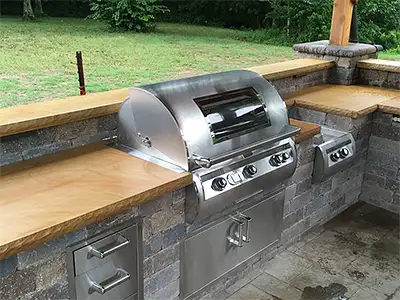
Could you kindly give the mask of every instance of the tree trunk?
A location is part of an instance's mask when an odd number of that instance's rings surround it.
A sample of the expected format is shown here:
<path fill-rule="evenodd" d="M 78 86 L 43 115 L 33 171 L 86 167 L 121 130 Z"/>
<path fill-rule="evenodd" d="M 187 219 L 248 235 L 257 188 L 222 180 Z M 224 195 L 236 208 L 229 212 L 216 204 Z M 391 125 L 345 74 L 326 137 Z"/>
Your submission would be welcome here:
<path fill-rule="evenodd" d="M 23 19 L 27 20 L 31 20 L 35 19 L 35 18 L 32 7 L 31 2 L 31 0 L 23 0 Z"/>
<path fill-rule="evenodd" d="M 44 14 L 42 6 L 42 1 L 40 0 L 35 0 L 35 4 L 34 9 L 35 9 L 34 13 L 36 17 L 43 17 L 44 15 Z"/>

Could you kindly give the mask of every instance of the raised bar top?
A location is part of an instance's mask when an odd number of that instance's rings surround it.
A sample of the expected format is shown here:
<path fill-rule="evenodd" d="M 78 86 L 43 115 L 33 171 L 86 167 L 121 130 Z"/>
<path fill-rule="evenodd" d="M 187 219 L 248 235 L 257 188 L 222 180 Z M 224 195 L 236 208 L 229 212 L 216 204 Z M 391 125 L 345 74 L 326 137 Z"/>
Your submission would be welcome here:
<path fill-rule="evenodd" d="M 0 177 L 0 260 L 41 243 L 51 240 L 95 222 L 120 213 L 161 195 L 191 184 L 192 178 L 191 173 L 177 173 L 137 158 L 118 150 L 102 145 L 92 145 L 51 155 L 47 157 L 2 168 L 2 174 L 7 174 Z"/>
<path fill-rule="evenodd" d="M 377 110 L 379 104 L 394 98 L 400 96 L 400 91 L 398 90 L 367 86 L 355 86 L 333 85 L 325 84 L 301 90 L 287 95 L 285 101 L 294 102 L 295 106 L 302 107 L 333 114 L 341 115 L 353 118 L 357 118 Z"/>

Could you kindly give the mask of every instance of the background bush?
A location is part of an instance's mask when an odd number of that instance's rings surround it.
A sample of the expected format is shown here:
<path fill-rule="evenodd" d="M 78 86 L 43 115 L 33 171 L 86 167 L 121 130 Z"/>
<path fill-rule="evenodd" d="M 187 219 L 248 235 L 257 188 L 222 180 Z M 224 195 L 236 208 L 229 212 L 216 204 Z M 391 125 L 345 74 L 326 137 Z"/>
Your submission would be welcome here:
<path fill-rule="evenodd" d="M 149 31 L 155 28 L 155 15 L 167 12 L 169 10 L 164 6 L 159 4 L 159 0 L 91 0 L 90 4 L 90 8 L 93 13 L 89 16 L 94 19 L 104 21 L 112 28 L 117 29 L 139 31 Z"/>

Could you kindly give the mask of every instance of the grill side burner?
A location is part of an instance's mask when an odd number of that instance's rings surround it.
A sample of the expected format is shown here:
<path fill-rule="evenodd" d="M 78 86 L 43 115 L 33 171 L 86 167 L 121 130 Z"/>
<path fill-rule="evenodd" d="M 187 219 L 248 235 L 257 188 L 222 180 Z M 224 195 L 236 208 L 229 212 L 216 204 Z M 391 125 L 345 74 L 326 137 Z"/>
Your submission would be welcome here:
<path fill-rule="evenodd" d="M 349 133 L 336 130 L 323 126 L 321 128 L 321 137 L 314 140 L 315 148 L 315 156 L 313 174 L 313 182 L 318 182 L 322 181 L 328 177 L 349 167 L 354 161 L 356 150 L 356 145 L 353 136 Z"/>

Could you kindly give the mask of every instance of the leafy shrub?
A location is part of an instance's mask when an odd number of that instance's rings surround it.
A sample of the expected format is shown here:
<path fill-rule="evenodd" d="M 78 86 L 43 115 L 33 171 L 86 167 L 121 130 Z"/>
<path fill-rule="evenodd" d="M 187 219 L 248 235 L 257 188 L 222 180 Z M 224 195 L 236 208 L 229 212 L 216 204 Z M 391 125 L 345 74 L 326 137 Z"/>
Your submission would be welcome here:
<path fill-rule="evenodd" d="M 167 16 L 161 16 L 162 20 L 210 25 L 217 25 L 226 27 L 259 29 L 264 28 L 272 28 L 286 33 L 289 40 L 300 42 L 329 39 L 333 5 L 333 0 L 256 0 L 252 1 L 244 0 L 227 1 L 219 0 L 192 0 L 178 1 L 168 0 L 164 2 L 173 12 Z M 381 44 L 386 48 L 396 47 L 399 43 L 398 31 L 400 27 L 400 0 L 360 0 L 358 7 L 358 20 L 359 38 L 361 42 Z"/>
<path fill-rule="evenodd" d="M 168 9 L 164 6 L 159 4 L 160 0 L 92 0 L 90 4 L 90 8 L 93 13 L 90 17 L 94 19 L 104 21 L 112 28 L 117 29 L 137 31 L 149 31 L 155 28 L 155 14 L 168 12 Z"/>

